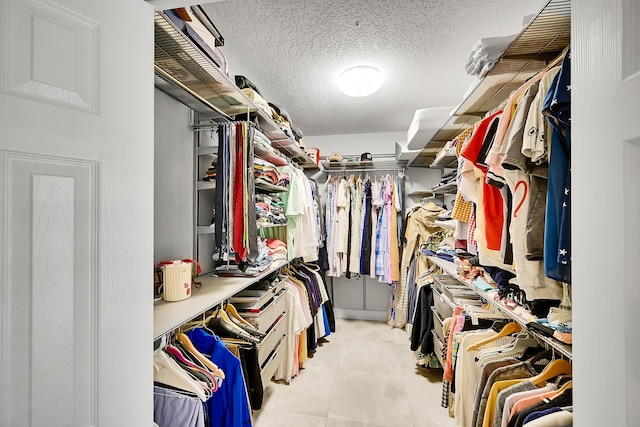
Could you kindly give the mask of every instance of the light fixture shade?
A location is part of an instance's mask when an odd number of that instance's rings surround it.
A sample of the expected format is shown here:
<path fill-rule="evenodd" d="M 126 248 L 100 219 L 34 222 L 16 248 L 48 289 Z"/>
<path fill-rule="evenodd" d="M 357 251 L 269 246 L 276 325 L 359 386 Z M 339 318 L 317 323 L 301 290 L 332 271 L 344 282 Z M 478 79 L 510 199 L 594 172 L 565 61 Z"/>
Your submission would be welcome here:
<path fill-rule="evenodd" d="M 370 66 L 356 66 L 343 71 L 338 78 L 338 86 L 340 90 L 348 96 L 357 97 L 362 97 L 370 95 L 376 92 L 382 85 L 384 77 L 381 71 L 374 67 Z"/>

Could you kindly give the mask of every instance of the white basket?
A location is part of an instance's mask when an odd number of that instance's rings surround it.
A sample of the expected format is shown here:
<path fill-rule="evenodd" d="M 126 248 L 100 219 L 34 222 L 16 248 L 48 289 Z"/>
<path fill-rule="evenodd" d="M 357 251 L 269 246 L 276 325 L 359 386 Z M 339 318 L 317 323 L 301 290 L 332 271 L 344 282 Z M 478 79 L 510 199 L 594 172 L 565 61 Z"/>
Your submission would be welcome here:
<path fill-rule="evenodd" d="M 164 265 L 161 268 L 163 276 L 163 297 L 165 301 L 170 301 L 170 302 L 183 300 L 191 296 L 192 264 L 181 261 L 173 261 L 173 263 Z"/>

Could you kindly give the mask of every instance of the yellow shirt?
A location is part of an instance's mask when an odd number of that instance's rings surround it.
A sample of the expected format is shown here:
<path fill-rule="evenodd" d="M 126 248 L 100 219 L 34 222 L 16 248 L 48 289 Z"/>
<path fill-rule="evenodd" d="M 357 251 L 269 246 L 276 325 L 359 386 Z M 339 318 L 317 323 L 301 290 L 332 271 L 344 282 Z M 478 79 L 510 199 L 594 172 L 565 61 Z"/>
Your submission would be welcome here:
<path fill-rule="evenodd" d="M 492 427 L 493 420 L 495 411 L 495 407 L 497 402 L 497 397 L 499 392 L 511 386 L 520 383 L 527 378 L 521 378 L 523 379 L 518 379 L 498 381 L 493 384 L 489 395 L 483 421 L 483 427 Z"/>

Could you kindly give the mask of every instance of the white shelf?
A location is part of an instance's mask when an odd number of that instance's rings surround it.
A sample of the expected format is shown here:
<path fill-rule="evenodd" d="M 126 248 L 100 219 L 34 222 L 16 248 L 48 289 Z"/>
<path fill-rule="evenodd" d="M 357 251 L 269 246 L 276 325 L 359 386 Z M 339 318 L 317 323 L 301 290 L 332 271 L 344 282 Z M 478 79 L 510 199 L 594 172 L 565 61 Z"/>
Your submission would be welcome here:
<path fill-rule="evenodd" d="M 458 161 L 458 157 L 454 154 L 448 154 L 436 157 L 432 164 L 431 163 L 430 168 L 453 168 L 457 167 Z"/>
<path fill-rule="evenodd" d="M 262 111 L 221 71 L 201 49 L 197 46 L 161 12 L 155 12 L 155 49 L 154 66 L 156 75 L 155 82 L 157 87 L 184 104 L 202 114 L 202 118 L 210 118 L 216 121 L 230 121 L 233 116 L 253 112 L 258 116 L 262 129 L 271 142 L 272 146 L 291 158 L 303 168 L 315 169 L 319 167 L 295 141 L 291 140 L 280 128 L 273 118 Z"/>
<path fill-rule="evenodd" d="M 271 193 L 278 193 L 289 192 L 288 188 L 271 184 L 270 183 L 258 182 L 256 180 L 255 185 L 256 189 L 258 189 Z"/>
<path fill-rule="evenodd" d="M 431 188 L 429 191 L 434 194 L 456 194 L 457 190 L 457 184 L 455 181 L 447 184 L 436 187 Z"/>
<path fill-rule="evenodd" d="M 202 146 L 197 148 L 197 154 L 198 156 L 209 155 L 217 155 L 218 149 L 218 147 L 214 146 Z"/>
<path fill-rule="evenodd" d="M 214 234 L 214 229 L 213 229 L 209 226 L 197 226 L 197 228 L 196 230 L 198 235 L 201 235 Z"/>
<path fill-rule="evenodd" d="M 479 295 L 486 301 L 493 305 L 509 318 L 517 322 L 525 327 L 530 321 L 520 316 L 499 302 L 494 300 L 488 293 L 465 281 L 460 278 L 457 272 L 457 268 L 455 263 L 445 260 L 436 256 L 428 256 L 427 258 L 432 262 L 444 270 L 446 273 L 455 278 L 461 283 L 465 285 Z M 567 358 L 572 359 L 572 347 L 547 336 L 541 334 L 536 331 L 529 330 L 530 334 L 535 335 L 537 339 L 541 340 L 549 346 L 563 354 Z"/>
<path fill-rule="evenodd" d="M 288 226 L 288 223 L 282 224 L 267 224 L 257 223 L 257 229 L 262 229 L 273 228 L 284 227 Z"/>
<path fill-rule="evenodd" d="M 159 301 L 154 304 L 154 340 L 175 329 L 184 323 L 199 316 L 252 284 L 257 282 L 288 263 L 288 261 L 275 261 L 268 269 L 256 276 L 248 278 L 234 277 L 216 277 L 212 275 L 199 276 L 196 280 L 203 285 L 198 289 L 192 286 L 192 296 L 182 301 L 174 302 Z"/>
<path fill-rule="evenodd" d="M 571 25 L 571 0 L 549 0 L 537 15 L 509 46 L 495 65 L 469 92 L 462 102 L 454 110 L 452 114 L 426 145 L 422 151 L 411 163 L 411 167 L 428 167 L 435 157 L 434 148 L 441 147 L 472 125 L 488 112 L 496 108 L 527 80 L 541 71 L 551 62 L 556 59 L 570 43 Z"/>
<path fill-rule="evenodd" d="M 207 190 L 211 190 L 216 188 L 216 184 L 215 181 L 198 181 L 197 184 L 197 189 L 198 191 Z"/>

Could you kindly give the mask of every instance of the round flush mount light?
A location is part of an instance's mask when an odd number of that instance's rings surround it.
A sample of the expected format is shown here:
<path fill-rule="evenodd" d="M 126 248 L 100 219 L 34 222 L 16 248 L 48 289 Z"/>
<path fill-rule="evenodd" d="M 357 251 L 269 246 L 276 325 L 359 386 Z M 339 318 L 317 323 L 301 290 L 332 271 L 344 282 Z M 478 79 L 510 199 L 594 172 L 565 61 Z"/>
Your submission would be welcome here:
<path fill-rule="evenodd" d="M 384 77 L 381 71 L 374 67 L 370 66 L 356 66 L 343 71 L 338 77 L 338 86 L 340 90 L 348 96 L 357 97 L 362 97 L 370 95 L 376 92 L 382 85 Z"/>

